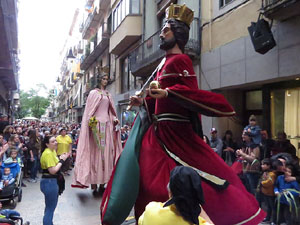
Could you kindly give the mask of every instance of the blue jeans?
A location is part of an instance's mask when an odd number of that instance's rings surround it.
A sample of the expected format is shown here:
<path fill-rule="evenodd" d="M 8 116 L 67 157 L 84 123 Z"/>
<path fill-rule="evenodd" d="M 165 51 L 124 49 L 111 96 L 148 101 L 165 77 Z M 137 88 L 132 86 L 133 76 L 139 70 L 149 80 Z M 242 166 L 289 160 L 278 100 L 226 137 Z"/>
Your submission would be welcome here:
<path fill-rule="evenodd" d="M 36 156 L 34 156 L 34 161 L 31 161 L 31 171 L 30 175 L 31 179 L 35 179 L 37 178 L 38 164 L 38 157 Z"/>
<path fill-rule="evenodd" d="M 4 210 L 0 210 L 0 214 L 6 217 L 6 218 L 10 218 L 10 216 L 20 216 L 20 215 L 17 211 L 8 209 L 2 209 Z"/>
<path fill-rule="evenodd" d="M 257 189 L 259 178 L 260 178 L 260 174 L 259 173 L 255 173 L 247 172 L 245 174 L 249 183 L 250 189 L 252 194 L 255 196 L 256 192 L 256 187 Z"/>
<path fill-rule="evenodd" d="M 57 205 L 58 199 L 58 190 L 57 179 L 55 178 L 42 178 L 40 184 L 40 188 L 43 193 L 45 197 L 45 208 L 43 220 L 43 225 L 53 225 L 53 217 L 55 209 Z"/>

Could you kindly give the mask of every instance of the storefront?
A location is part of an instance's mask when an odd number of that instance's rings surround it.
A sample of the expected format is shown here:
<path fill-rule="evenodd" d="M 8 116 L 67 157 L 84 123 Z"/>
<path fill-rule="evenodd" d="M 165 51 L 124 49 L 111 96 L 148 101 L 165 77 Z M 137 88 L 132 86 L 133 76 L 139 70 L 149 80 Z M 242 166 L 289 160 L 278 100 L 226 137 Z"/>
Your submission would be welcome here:
<path fill-rule="evenodd" d="M 267 130 L 271 138 L 276 139 L 278 132 L 286 132 L 287 137 L 297 150 L 297 155 L 300 156 L 300 79 L 293 80 L 264 85 L 259 89 L 244 91 L 244 113 L 243 118 L 244 124 L 248 124 L 248 119 L 251 114 L 255 115 L 257 119 L 257 124 L 263 129 Z"/>
<path fill-rule="evenodd" d="M 299 155 L 300 145 L 300 87 L 296 88 L 287 88 L 277 89 L 271 90 L 271 109 L 270 107 L 271 115 L 271 130 L 273 137 L 277 135 L 278 132 L 283 131 L 287 134 L 287 137 L 296 148 L 298 150 L 297 154 Z"/>

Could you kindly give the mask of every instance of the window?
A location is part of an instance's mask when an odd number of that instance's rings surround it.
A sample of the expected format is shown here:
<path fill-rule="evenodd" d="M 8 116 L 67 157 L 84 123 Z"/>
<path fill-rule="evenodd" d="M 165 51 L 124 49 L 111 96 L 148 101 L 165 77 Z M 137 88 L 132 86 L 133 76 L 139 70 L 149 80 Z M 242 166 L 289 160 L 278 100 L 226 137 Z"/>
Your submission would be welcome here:
<path fill-rule="evenodd" d="M 116 68 L 116 60 L 117 56 L 112 54 L 109 54 L 111 64 L 110 62 L 110 80 L 113 81 L 115 80 Z"/>
<path fill-rule="evenodd" d="M 81 106 L 83 102 L 82 99 L 82 86 L 80 86 L 80 91 L 79 102 L 78 106 L 79 104 Z"/>
<path fill-rule="evenodd" d="M 139 14 L 140 12 L 140 0 L 121 0 L 118 5 L 117 5 L 113 11 L 113 25 L 112 30 L 115 31 L 117 27 L 118 27 L 128 14 Z"/>
<path fill-rule="evenodd" d="M 117 8 L 113 13 L 113 19 L 114 23 L 113 21 L 113 26 L 112 30 L 114 31 L 116 29 L 117 25 L 118 24 L 116 19 L 117 17 Z"/>
<path fill-rule="evenodd" d="M 299 124 L 300 120 L 300 88 L 291 88 L 289 89 L 278 89 L 271 91 L 271 126 L 272 138 L 276 137 L 278 132 L 284 131 L 287 135 L 287 138 L 290 139 L 291 144 L 295 146 L 297 150 L 297 154 L 299 157 L 300 143 L 300 128 Z"/>
<path fill-rule="evenodd" d="M 128 83 L 129 83 L 128 80 L 128 58 L 125 58 L 125 59 L 122 64 L 122 74 L 121 72 L 122 80 L 122 91 L 123 93 L 129 90 Z"/>
<path fill-rule="evenodd" d="M 233 1 L 234 0 L 219 0 L 219 2 L 220 8 L 225 6 Z"/>
<path fill-rule="evenodd" d="M 121 72 L 122 80 L 122 93 L 126 92 L 130 90 L 136 89 L 136 77 L 132 75 L 132 74 L 129 68 L 129 58 L 127 57 L 123 60 L 122 67 L 122 74 Z"/>
<path fill-rule="evenodd" d="M 99 27 L 97 35 L 97 45 L 102 41 L 102 37 L 104 24 L 103 24 Z"/>
<path fill-rule="evenodd" d="M 262 127 L 263 123 L 263 117 L 262 112 L 263 108 L 262 95 L 262 90 L 256 90 L 252 91 L 247 91 L 245 94 L 245 100 L 246 100 L 244 116 L 244 123 L 245 125 L 249 123 L 249 118 L 252 114 L 256 116 L 257 121 L 257 125 L 258 125 Z"/>
<path fill-rule="evenodd" d="M 162 29 L 165 24 L 166 21 L 165 14 L 164 12 L 161 17 L 160 17 L 158 21 L 160 29 Z"/>
<path fill-rule="evenodd" d="M 262 91 L 260 90 L 256 90 L 258 91 L 252 91 L 246 92 L 246 109 L 249 110 L 261 110 L 262 108 Z"/>
<path fill-rule="evenodd" d="M 131 0 L 131 13 L 134 14 L 138 14 L 139 12 L 139 6 L 140 8 L 139 4 L 139 0 Z"/>

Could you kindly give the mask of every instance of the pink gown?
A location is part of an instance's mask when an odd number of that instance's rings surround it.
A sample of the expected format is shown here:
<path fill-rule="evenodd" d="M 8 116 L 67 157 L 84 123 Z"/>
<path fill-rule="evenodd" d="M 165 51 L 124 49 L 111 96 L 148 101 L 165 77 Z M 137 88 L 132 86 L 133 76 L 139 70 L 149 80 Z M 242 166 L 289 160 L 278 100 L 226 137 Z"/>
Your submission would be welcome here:
<path fill-rule="evenodd" d="M 120 136 L 120 132 L 115 130 L 114 125 L 114 121 L 117 117 L 111 95 L 106 91 L 95 89 L 90 92 L 88 97 L 82 121 L 75 165 L 72 186 L 73 187 L 87 188 L 90 184 L 103 184 L 108 182 L 112 173 L 115 164 L 122 150 Z M 98 121 L 97 127 L 99 128 L 101 123 L 102 132 L 104 132 L 105 136 L 103 144 L 104 150 L 103 154 L 101 154 L 101 150 L 97 145 L 90 127 L 88 126 L 89 120 L 94 115 Z"/>

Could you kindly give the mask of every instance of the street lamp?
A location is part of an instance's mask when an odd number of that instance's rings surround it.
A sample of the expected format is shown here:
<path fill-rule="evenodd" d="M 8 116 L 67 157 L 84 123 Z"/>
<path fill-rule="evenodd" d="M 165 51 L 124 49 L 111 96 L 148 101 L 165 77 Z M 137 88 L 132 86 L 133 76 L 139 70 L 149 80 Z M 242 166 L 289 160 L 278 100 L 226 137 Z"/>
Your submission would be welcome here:
<path fill-rule="evenodd" d="M 70 48 L 69 53 L 67 56 L 67 59 L 70 60 L 77 58 L 73 55 L 72 48 Z"/>

